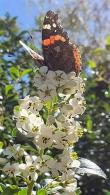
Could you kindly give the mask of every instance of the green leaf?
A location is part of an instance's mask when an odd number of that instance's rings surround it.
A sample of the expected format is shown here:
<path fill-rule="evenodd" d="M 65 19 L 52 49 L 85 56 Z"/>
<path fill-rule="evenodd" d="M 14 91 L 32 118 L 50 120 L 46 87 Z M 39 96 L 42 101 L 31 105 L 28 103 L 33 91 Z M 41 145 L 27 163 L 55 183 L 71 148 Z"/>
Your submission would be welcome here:
<path fill-rule="evenodd" d="M 19 187 L 15 185 L 5 186 L 7 185 L 0 184 L 0 185 L 2 189 L 2 195 L 18 195 L 19 188 L 17 188 Z"/>
<path fill-rule="evenodd" d="M 110 104 L 106 103 L 105 101 L 103 104 L 103 106 L 104 108 L 107 113 L 110 113 Z"/>
<path fill-rule="evenodd" d="M 8 95 L 9 91 L 10 91 L 14 88 L 13 87 L 12 85 L 6 85 L 5 88 L 5 94 Z"/>
<path fill-rule="evenodd" d="M 47 101 L 45 105 L 48 111 L 49 111 L 49 113 L 52 108 L 52 101 Z"/>
<path fill-rule="evenodd" d="M 53 103 L 55 104 L 58 103 L 58 96 L 55 96 L 53 99 Z"/>
<path fill-rule="evenodd" d="M 87 115 L 86 122 L 86 126 L 89 133 L 93 132 L 92 131 L 93 123 L 91 118 L 90 115 Z"/>
<path fill-rule="evenodd" d="M 18 105 L 14 107 L 14 112 L 19 112 L 20 110 L 20 106 Z"/>
<path fill-rule="evenodd" d="M 18 79 L 20 74 L 19 71 L 20 70 L 16 67 L 11 67 L 10 69 L 10 73 L 13 79 Z"/>
<path fill-rule="evenodd" d="M 80 191 L 79 187 L 75 193 L 75 195 L 81 195 L 81 189 Z"/>
<path fill-rule="evenodd" d="M 16 137 L 17 131 L 16 133 L 16 129 L 13 129 L 12 132 L 12 136 L 15 137 Z"/>
<path fill-rule="evenodd" d="M 27 195 L 27 188 L 23 189 L 18 192 L 18 195 Z"/>
<path fill-rule="evenodd" d="M 47 191 L 45 189 L 41 189 L 37 191 L 36 194 L 37 195 L 47 195 Z"/>
<path fill-rule="evenodd" d="M 7 33 L 6 32 L 5 30 L 0 30 L 0 36 L 4 35 L 3 36 Z"/>
<path fill-rule="evenodd" d="M 0 149 L 4 148 L 3 147 L 3 142 L 0 141 Z"/>
<path fill-rule="evenodd" d="M 89 60 L 87 63 L 90 68 L 96 68 L 96 62 L 92 60 Z"/>
<path fill-rule="evenodd" d="M 106 190 L 103 190 L 104 194 L 105 195 L 110 195 L 110 191 Z"/>
<path fill-rule="evenodd" d="M 92 55 L 102 55 L 104 51 L 105 50 L 101 48 L 97 48 L 92 51 Z"/>
<path fill-rule="evenodd" d="M 30 73 L 31 71 L 32 73 L 32 69 L 28 69 L 24 70 L 23 72 L 21 72 L 20 76 L 21 78 L 26 75 Z"/>
<path fill-rule="evenodd" d="M 2 186 L 0 186 L 0 192 L 3 192 Z"/>
<path fill-rule="evenodd" d="M 105 41 L 107 46 L 110 46 L 110 35 L 107 36 Z"/>

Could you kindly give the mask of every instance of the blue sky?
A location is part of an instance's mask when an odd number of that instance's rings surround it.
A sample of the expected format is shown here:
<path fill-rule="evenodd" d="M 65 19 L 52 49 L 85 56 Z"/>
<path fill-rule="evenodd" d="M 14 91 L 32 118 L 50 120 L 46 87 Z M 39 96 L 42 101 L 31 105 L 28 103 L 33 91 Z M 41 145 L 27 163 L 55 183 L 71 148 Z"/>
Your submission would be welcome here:
<path fill-rule="evenodd" d="M 6 11 L 7 12 L 12 16 L 17 16 L 18 18 L 18 22 L 19 26 L 23 29 L 27 29 L 31 28 L 35 26 L 35 17 L 37 17 L 43 9 L 44 13 L 48 10 L 51 9 L 56 10 L 54 9 L 59 8 L 59 1 L 57 0 L 50 2 L 52 1 L 47 0 L 43 1 L 44 0 L 39 1 L 41 0 L 0 0 L 0 17 L 5 15 Z M 64 1 L 62 0 L 60 0 L 60 6 L 62 6 Z"/>
<path fill-rule="evenodd" d="M 33 26 L 34 26 L 34 18 L 36 14 L 37 16 L 38 10 L 36 5 L 36 8 L 29 8 L 29 5 L 28 0 L 27 1 L 25 0 L 0 0 L 0 16 L 4 16 L 7 11 L 11 16 L 17 16 L 18 18 L 18 23 L 22 28 L 27 29 Z"/>

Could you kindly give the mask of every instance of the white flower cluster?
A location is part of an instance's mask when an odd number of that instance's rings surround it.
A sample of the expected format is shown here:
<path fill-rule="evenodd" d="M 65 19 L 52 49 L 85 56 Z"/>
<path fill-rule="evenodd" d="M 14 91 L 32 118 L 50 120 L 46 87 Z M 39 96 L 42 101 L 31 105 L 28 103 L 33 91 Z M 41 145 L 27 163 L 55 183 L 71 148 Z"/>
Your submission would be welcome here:
<path fill-rule="evenodd" d="M 19 158 L 21 163 L 6 164 L 4 168 L 4 172 L 10 175 L 20 175 L 26 178 L 30 178 L 35 181 L 39 175 L 48 173 L 51 177 L 53 179 L 59 182 L 57 187 L 53 190 L 59 191 L 58 187 L 61 182 L 65 183 L 65 187 L 59 190 L 68 195 L 76 191 L 77 185 L 76 179 L 74 177 L 75 173 L 75 169 L 80 166 L 80 162 L 74 158 L 75 153 L 70 150 L 78 140 L 82 133 L 82 129 L 79 122 L 75 119 L 85 111 L 85 101 L 83 96 L 84 88 L 84 82 L 80 77 L 76 77 L 74 72 L 67 74 L 62 71 L 51 71 L 46 67 L 44 66 L 39 69 L 34 79 L 34 85 L 36 89 L 36 96 L 32 97 L 28 96 L 21 100 L 19 106 L 15 108 L 14 115 L 16 119 L 16 125 L 18 130 L 28 138 L 33 138 L 33 142 L 36 147 L 36 156 L 21 149 L 19 145 L 10 146 L 4 153 L 8 158 L 12 158 L 16 160 Z M 22 158 L 24 154 L 24 162 Z"/>
<path fill-rule="evenodd" d="M 75 97 L 80 99 L 81 98 L 82 100 L 81 94 L 83 93 L 84 89 L 84 83 L 82 79 L 82 78 L 74 76 L 77 75 L 73 72 L 67 74 L 64 72 L 59 70 L 57 71 L 48 71 L 48 68 L 45 66 L 44 66 L 39 69 L 39 73 L 37 74 L 36 75 L 34 79 L 34 86 L 35 86 L 37 90 L 37 94 L 43 102 L 47 101 L 48 100 L 52 100 L 55 96 L 59 96 L 60 97 L 65 96 L 69 98 L 72 95 L 76 94 L 76 96 Z"/>

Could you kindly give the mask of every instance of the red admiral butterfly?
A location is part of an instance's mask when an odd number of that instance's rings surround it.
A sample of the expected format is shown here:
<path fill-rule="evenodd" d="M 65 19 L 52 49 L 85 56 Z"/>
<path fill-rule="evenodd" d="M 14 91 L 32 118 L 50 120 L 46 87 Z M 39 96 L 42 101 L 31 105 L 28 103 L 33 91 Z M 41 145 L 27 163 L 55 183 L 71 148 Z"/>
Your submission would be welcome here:
<path fill-rule="evenodd" d="M 80 53 L 76 45 L 71 43 L 70 42 L 67 33 L 63 31 L 63 29 L 58 21 L 58 14 L 57 14 L 52 11 L 48 11 L 44 19 L 44 21 L 42 31 L 42 42 L 43 54 L 44 58 L 32 50 L 28 47 L 22 42 L 20 40 L 20 42 L 30 54 L 40 65 L 44 65 L 48 66 L 49 69 L 54 71 L 57 70 L 62 70 L 68 73 L 72 71 L 76 72 L 77 75 L 80 71 L 81 67 L 81 60 Z"/>

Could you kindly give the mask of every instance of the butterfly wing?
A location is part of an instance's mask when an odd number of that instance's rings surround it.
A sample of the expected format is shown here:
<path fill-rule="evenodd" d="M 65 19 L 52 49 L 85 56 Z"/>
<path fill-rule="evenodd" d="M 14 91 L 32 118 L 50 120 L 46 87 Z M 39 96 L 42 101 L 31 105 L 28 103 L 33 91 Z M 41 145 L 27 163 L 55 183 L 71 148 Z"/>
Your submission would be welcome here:
<path fill-rule="evenodd" d="M 57 14 L 52 11 L 48 11 L 44 19 L 43 27 L 42 32 L 42 44 L 44 60 L 46 65 L 49 69 L 54 70 L 62 70 L 68 73 L 72 71 L 74 71 L 77 73 L 79 72 L 80 66 L 80 59 L 79 52 L 76 46 L 70 43 L 69 40 L 67 33 L 63 31 L 63 29 L 58 21 L 58 14 Z"/>
<path fill-rule="evenodd" d="M 44 58 L 36 52 L 29 47 L 23 42 L 20 40 L 19 42 L 31 56 L 35 61 L 38 65 L 39 62 L 39 66 L 45 65 L 44 64 Z"/>

